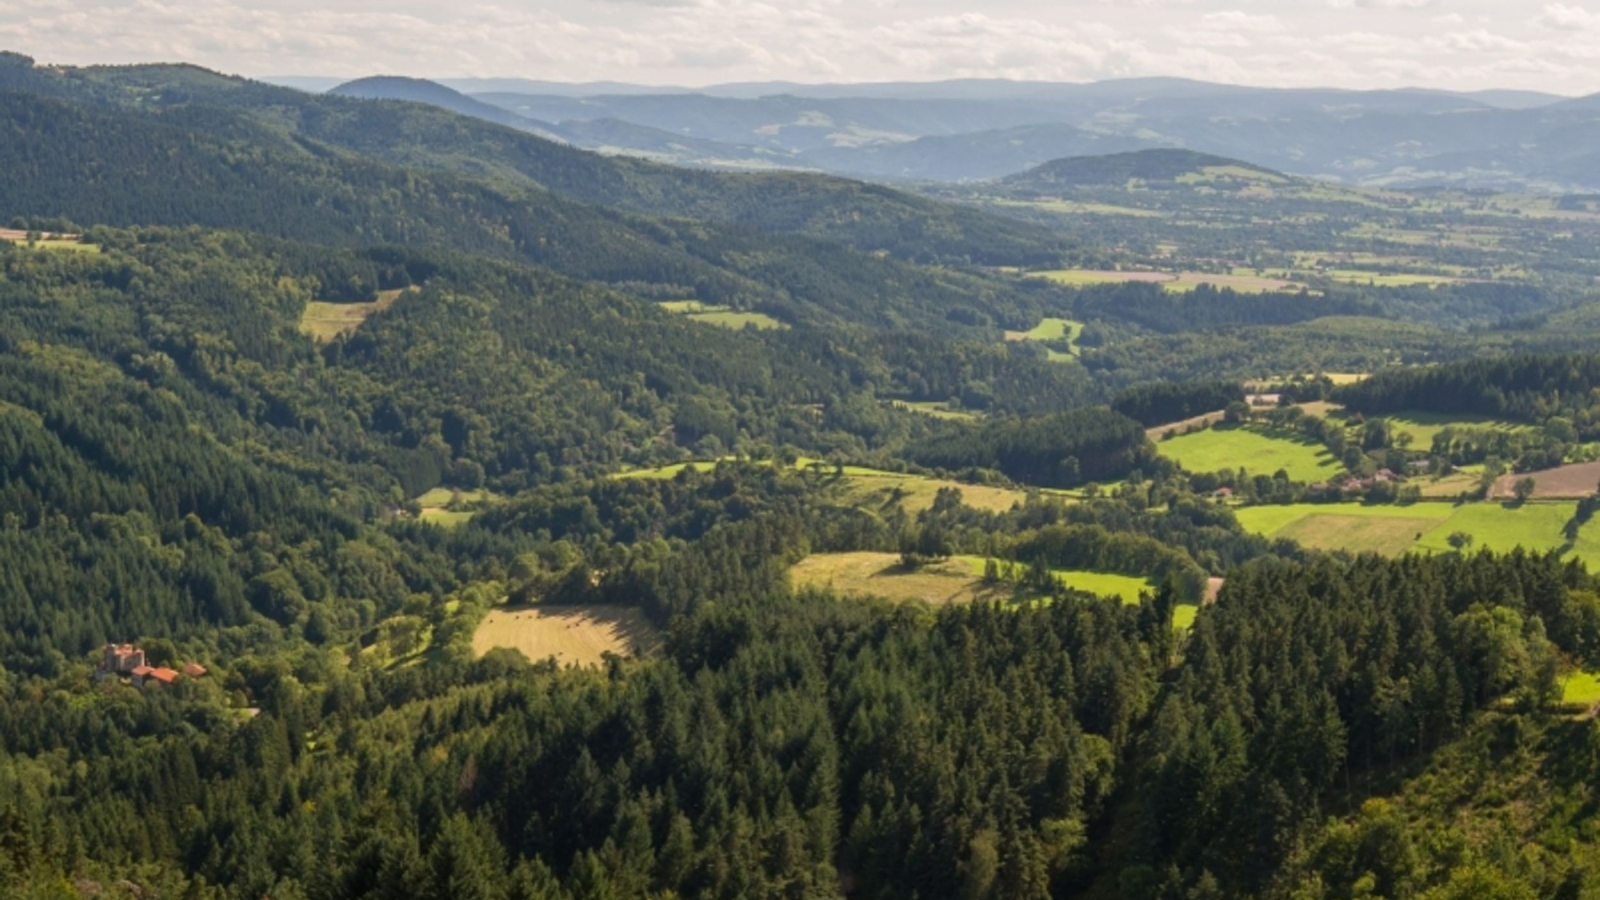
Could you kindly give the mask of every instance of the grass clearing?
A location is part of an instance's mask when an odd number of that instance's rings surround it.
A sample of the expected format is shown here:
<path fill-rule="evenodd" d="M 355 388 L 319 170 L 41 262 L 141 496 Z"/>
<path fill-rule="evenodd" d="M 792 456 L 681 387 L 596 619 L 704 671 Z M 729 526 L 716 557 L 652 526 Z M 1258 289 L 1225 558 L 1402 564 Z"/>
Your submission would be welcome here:
<path fill-rule="evenodd" d="M 1217 426 L 1192 434 L 1176 436 L 1157 445 L 1160 452 L 1191 472 L 1214 472 L 1244 468 L 1248 473 L 1272 475 L 1281 469 L 1294 481 L 1312 483 L 1330 479 L 1343 471 L 1343 466 L 1326 447 L 1303 435 L 1292 433 L 1270 431 L 1252 426 Z"/>
<path fill-rule="evenodd" d="M 607 652 L 622 655 L 646 655 L 660 646 L 660 636 L 637 608 L 612 605 L 564 606 L 539 606 L 501 607 L 490 611 L 474 633 L 472 645 L 474 655 L 481 656 L 497 647 L 518 650 L 534 662 L 553 657 L 563 665 L 594 666 L 602 663 Z"/>
<path fill-rule="evenodd" d="M 324 343 L 331 342 L 342 335 L 353 332 L 369 317 L 388 308 L 402 295 L 403 290 L 380 291 L 374 301 L 363 303 L 335 303 L 316 301 L 308 303 L 300 319 L 299 330 L 316 341 Z"/>

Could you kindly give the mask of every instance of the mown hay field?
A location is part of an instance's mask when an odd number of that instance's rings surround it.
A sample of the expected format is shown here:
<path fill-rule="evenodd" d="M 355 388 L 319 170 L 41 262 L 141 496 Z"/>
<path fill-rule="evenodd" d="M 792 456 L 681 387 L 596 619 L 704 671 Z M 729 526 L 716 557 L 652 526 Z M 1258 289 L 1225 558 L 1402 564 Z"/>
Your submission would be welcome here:
<path fill-rule="evenodd" d="M 486 616 L 475 632 L 472 645 L 475 655 L 481 656 L 496 648 L 515 649 L 536 662 L 552 657 L 564 665 L 592 666 L 601 664 L 606 653 L 621 655 L 642 655 L 652 652 L 659 646 L 660 637 L 638 608 L 610 605 L 536 606 L 495 608 Z"/>

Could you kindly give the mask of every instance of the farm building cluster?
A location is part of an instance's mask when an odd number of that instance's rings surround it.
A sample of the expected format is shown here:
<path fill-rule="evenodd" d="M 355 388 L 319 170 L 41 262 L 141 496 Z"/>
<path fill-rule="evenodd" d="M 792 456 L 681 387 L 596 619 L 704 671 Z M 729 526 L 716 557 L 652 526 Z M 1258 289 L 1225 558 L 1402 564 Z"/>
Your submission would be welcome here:
<path fill-rule="evenodd" d="M 142 689 L 171 687 L 182 678 L 203 678 L 209 673 L 203 665 L 192 662 L 183 664 L 181 671 L 170 667 L 149 665 L 144 649 L 133 645 L 108 643 L 103 649 L 102 657 L 95 673 L 96 680 L 112 677 L 126 677 L 132 686 Z"/>

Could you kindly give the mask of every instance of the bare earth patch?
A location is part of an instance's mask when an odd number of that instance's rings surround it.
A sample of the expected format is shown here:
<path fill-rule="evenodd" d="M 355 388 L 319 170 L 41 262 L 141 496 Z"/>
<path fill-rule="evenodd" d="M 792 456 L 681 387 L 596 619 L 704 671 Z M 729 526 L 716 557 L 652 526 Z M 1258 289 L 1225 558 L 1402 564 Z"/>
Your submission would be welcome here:
<path fill-rule="evenodd" d="M 1516 482 L 1526 477 L 1532 477 L 1536 485 L 1533 497 L 1537 499 L 1579 499 L 1594 494 L 1600 482 L 1600 461 L 1567 465 L 1529 473 L 1504 475 L 1496 481 L 1492 490 L 1491 499 L 1504 499 L 1513 497 Z"/>
<path fill-rule="evenodd" d="M 643 655 L 654 651 L 660 644 L 660 636 L 637 608 L 610 605 L 505 607 L 491 611 L 474 633 L 473 650 L 479 657 L 496 648 L 516 649 L 535 662 L 554 656 L 563 665 L 593 666 L 602 663 L 606 652 L 622 655 Z"/>

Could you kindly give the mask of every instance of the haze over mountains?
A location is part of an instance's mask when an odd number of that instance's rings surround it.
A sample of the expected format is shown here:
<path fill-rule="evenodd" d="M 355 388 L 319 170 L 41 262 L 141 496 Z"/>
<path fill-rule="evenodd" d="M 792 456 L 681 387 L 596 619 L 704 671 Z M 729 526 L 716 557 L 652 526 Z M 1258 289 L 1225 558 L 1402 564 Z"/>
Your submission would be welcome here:
<path fill-rule="evenodd" d="M 415 79 L 367 78 L 335 87 L 333 92 L 363 97 L 420 100 L 606 152 L 643 155 L 672 163 L 729 168 L 787 167 L 884 180 L 958 182 L 999 178 L 1058 158 L 1162 147 L 1184 148 L 1235 158 L 1294 174 L 1374 186 L 1508 188 L 1560 192 L 1600 188 L 1600 96 L 1571 99 L 1537 92 L 1491 91 L 1268 89 L 1160 77 L 1068 84 L 983 80 L 845 85 L 727 84 L 691 91 L 610 83 L 571 85 L 513 79 L 449 79 L 423 92 Z"/>

